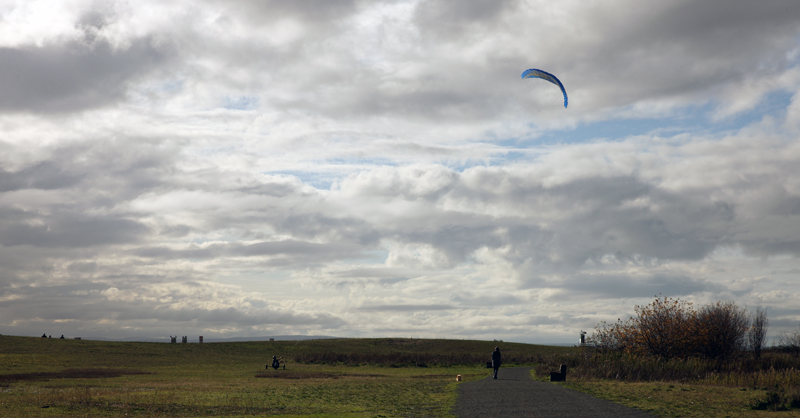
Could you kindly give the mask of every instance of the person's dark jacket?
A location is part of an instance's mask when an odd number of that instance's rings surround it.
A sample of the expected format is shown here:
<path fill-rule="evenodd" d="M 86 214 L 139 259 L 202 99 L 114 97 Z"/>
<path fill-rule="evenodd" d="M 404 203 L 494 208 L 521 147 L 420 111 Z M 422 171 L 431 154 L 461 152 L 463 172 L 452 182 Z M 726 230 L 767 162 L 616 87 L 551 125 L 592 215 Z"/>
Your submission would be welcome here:
<path fill-rule="evenodd" d="M 500 351 L 493 351 L 492 354 L 492 364 L 493 368 L 499 368 L 502 362 L 501 359 L 501 355 Z"/>

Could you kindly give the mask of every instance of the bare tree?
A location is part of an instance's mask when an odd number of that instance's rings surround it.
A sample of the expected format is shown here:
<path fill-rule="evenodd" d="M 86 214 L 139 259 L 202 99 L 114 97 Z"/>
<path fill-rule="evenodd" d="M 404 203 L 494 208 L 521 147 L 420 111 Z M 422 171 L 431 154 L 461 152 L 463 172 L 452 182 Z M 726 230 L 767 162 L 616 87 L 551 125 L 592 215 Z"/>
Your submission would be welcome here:
<path fill-rule="evenodd" d="M 749 347 L 752 351 L 755 358 L 760 358 L 762 350 L 766 342 L 766 340 L 769 323 L 767 315 L 766 308 L 762 308 L 759 303 L 753 315 L 751 325 L 748 335 L 748 343 Z"/>
<path fill-rule="evenodd" d="M 790 333 L 784 332 L 780 333 L 777 338 L 777 348 L 782 351 L 790 353 L 796 357 L 800 356 L 800 327 L 797 328 L 799 329 Z"/>
<path fill-rule="evenodd" d="M 724 360 L 739 352 L 745 347 L 747 335 L 750 324 L 750 320 L 745 309 L 738 306 L 732 301 L 720 302 L 703 307 L 697 316 L 702 342 L 698 348 L 703 355 L 709 358 Z"/>

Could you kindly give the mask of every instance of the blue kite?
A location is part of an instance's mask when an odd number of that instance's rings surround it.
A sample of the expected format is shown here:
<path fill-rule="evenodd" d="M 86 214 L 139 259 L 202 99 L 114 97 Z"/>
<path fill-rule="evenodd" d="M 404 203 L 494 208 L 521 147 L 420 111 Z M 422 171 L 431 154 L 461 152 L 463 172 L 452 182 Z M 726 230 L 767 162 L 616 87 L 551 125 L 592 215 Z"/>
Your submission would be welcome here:
<path fill-rule="evenodd" d="M 561 90 L 563 94 L 564 98 L 564 107 L 567 108 L 568 104 L 568 99 L 566 91 L 563 85 L 558 78 L 551 74 L 542 70 L 536 69 L 529 69 L 524 71 L 521 75 L 522 79 L 533 78 L 539 78 L 550 82 L 558 86 Z"/>

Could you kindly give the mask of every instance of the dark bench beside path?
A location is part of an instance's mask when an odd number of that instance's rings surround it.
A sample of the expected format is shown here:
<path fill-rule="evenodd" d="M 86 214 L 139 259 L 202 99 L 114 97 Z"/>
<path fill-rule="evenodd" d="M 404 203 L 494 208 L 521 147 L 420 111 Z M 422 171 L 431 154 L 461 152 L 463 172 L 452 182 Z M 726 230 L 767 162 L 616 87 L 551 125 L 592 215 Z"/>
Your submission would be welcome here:
<path fill-rule="evenodd" d="M 492 379 L 490 375 L 479 381 L 459 384 L 455 415 L 460 418 L 479 417 L 483 418 L 526 417 L 567 418 L 575 417 L 586 418 L 654 418 L 653 414 L 620 405 L 550 383 L 535 381 L 530 376 L 530 368 L 500 368 L 497 380 Z"/>

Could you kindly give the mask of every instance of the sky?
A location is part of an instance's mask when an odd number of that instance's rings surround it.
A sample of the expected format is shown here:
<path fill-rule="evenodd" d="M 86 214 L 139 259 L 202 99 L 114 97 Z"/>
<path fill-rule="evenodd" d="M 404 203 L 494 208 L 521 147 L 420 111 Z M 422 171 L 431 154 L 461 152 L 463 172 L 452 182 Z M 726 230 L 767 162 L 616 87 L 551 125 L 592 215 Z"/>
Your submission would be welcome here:
<path fill-rule="evenodd" d="M 767 307 L 771 335 L 798 328 L 800 317 L 800 6 L 796 0 L 653 0 L 541 1 L 537 0 L 255 1 L 233 0 L 0 0 L 0 334 L 106 338 L 203 336 L 207 339 L 280 335 L 477 339 L 570 344 L 602 321 L 613 322 L 661 296 L 690 301 L 696 306 L 729 300 L 749 309 Z M 519 76 L 530 67 L 556 74 L 570 95 L 567 109 L 556 85 Z"/>

